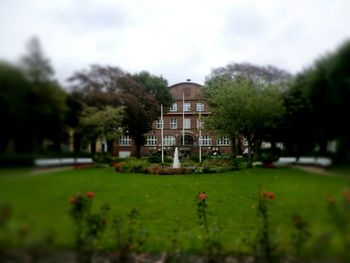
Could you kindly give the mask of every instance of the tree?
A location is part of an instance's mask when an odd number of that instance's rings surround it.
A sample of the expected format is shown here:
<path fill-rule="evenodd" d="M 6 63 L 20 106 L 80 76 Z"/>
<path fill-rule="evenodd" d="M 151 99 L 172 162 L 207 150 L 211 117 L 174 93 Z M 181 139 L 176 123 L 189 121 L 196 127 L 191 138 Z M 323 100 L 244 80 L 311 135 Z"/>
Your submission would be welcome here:
<path fill-rule="evenodd" d="M 51 65 L 49 59 L 45 58 L 44 54 L 41 47 L 39 39 L 36 37 L 34 37 L 29 40 L 27 47 L 28 52 L 21 60 L 23 69 L 27 78 L 34 83 L 44 83 L 51 82 L 54 74 L 54 71 Z"/>
<path fill-rule="evenodd" d="M 254 85 L 262 87 L 270 85 L 276 85 L 285 88 L 289 82 L 291 78 L 291 74 L 284 70 L 275 67 L 270 65 L 265 66 L 261 66 L 255 65 L 248 63 L 231 63 L 224 67 L 220 67 L 212 70 L 211 74 L 207 77 L 206 81 L 208 84 L 212 81 L 215 81 L 216 79 L 224 76 L 232 80 L 245 80 L 253 83 Z"/>
<path fill-rule="evenodd" d="M 252 168 L 252 148 L 258 149 L 267 129 L 275 126 L 282 115 L 284 110 L 283 105 L 282 94 L 278 87 L 272 85 L 261 88 L 251 81 L 243 79 L 232 79 L 227 76 L 223 76 L 208 80 L 205 86 L 209 104 L 211 106 L 212 114 L 210 118 L 210 123 L 214 129 L 218 129 L 227 134 L 240 133 L 248 140 L 248 158 L 247 167 Z"/>
<path fill-rule="evenodd" d="M 205 90 L 208 94 L 206 95 L 214 94 L 217 92 L 221 93 L 221 87 L 226 85 L 231 82 L 236 84 L 243 83 L 256 89 L 258 93 L 264 93 L 268 94 L 273 88 L 275 96 L 278 92 L 278 100 L 276 104 L 280 103 L 281 94 L 287 89 L 291 76 L 287 71 L 271 66 L 260 66 L 247 63 L 232 63 L 224 67 L 220 67 L 212 70 L 211 74 L 206 79 Z M 237 150 L 234 143 L 238 134 L 242 132 L 237 129 L 234 129 L 235 125 L 233 123 L 229 124 L 229 122 L 235 122 L 235 120 L 227 119 L 223 119 L 222 125 L 225 126 L 232 127 L 228 130 L 221 126 L 220 128 L 219 121 L 216 121 L 214 127 L 222 135 L 230 136 L 232 143 L 232 152 L 235 154 Z M 274 123 L 274 127 L 270 129 L 267 127 L 264 128 L 264 134 L 256 138 L 255 149 L 254 151 L 256 159 L 257 157 L 260 146 L 259 142 L 266 137 L 272 138 L 272 136 L 267 136 L 274 130 L 277 123 Z M 217 115 L 218 120 L 222 117 Z M 224 130 L 226 134 L 222 134 Z"/>
<path fill-rule="evenodd" d="M 102 106 L 109 105 L 113 107 L 117 107 L 121 106 L 124 108 L 123 127 L 124 132 L 130 135 L 135 142 L 137 150 L 137 157 L 140 158 L 141 154 L 140 148 L 144 143 L 144 134 L 151 130 L 153 121 L 159 117 L 161 103 L 166 107 L 171 106 L 172 98 L 167 87 L 167 81 L 161 77 L 154 76 L 145 71 L 134 75 L 127 74 L 118 67 L 92 65 L 89 70 L 81 71 L 76 73 L 69 79 L 73 84 L 72 88 L 78 94 L 80 94 L 81 100 L 85 102 L 87 106 L 101 108 Z"/>
<path fill-rule="evenodd" d="M 28 138 L 28 129 L 31 128 L 23 125 L 24 121 L 28 118 L 27 114 L 29 106 L 27 99 L 29 87 L 29 84 L 20 69 L 14 65 L 4 62 L 0 62 L 0 121 L 2 124 L 0 131 L 1 140 L 0 141 L 0 152 L 12 152 L 19 146 L 18 139 L 21 136 L 31 140 L 33 138 Z M 27 132 L 23 133 L 25 129 Z M 25 145 L 22 145 L 24 149 Z"/>
<path fill-rule="evenodd" d="M 1 122 L 7 124 L 3 131 L 3 144 L 1 148 L 23 153 L 24 152 L 40 151 L 45 150 L 44 141 L 49 140 L 53 142 L 53 150 L 60 151 L 60 148 L 64 131 L 64 121 L 66 110 L 66 93 L 53 78 L 53 71 L 48 59 L 46 59 L 41 49 L 40 44 L 38 39 L 32 39 L 29 43 L 28 52 L 22 59 L 21 65 L 11 65 L 7 63 L 1 63 L 0 70 L 1 95 L 0 102 L 2 106 L 2 115 Z"/>
<path fill-rule="evenodd" d="M 137 158 L 141 158 L 141 146 L 145 143 L 144 134 L 151 130 L 153 121 L 159 117 L 160 108 L 160 104 L 153 95 L 146 91 L 144 87 L 129 77 L 126 76 L 119 79 L 119 84 L 122 90 L 121 95 L 122 104 L 125 110 L 125 112 L 123 124 L 125 132 L 130 135 L 133 139 L 135 143 L 137 152 Z"/>
<path fill-rule="evenodd" d="M 167 81 L 161 77 L 160 77 L 153 75 L 146 71 L 142 71 L 142 72 L 135 74 L 131 76 L 133 80 L 134 80 L 143 86 L 146 92 L 154 96 L 156 100 L 157 100 L 159 104 L 162 104 L 165 109 L 171 106 L 172 102 L 173 102 L 173 98 L 169 91 Z"/>
<path fill-rule="evenodd" d="M 83 140 L 87 141 L 92 143 L 92 152 L 95 153 L 95 144 L 97 139 L 105 140 L 110 141 L 115 139 L 119 137 L 121 133 L 121 126 L 123 118 L 123 109 L 120 107 L 116 107 L 106 106 L 100 109 L 93 107 L 85 107 L 81 115 L 79 123 L 80 123 L 79 128 L 80 132 L 83 136 Z"/>
<path fill-rule="evenodd" d="M 310 105 L 308 123 L 312 127 L 311 131 L 312 137 L 308 139 L 314 144 L 318 143 L 321 154 L 327 154 L 326 145 L 328 141 L 335 139 L 343 143 L 342 149 L 338 153 L 340 159 L 350 155 L 348 149 L 350 145 L 350 126 L 349 122 L 341 118 L 345 113 L 350 111 L 350 106 L 348 102 L 350 95 L 350 78 L 349 74 L 350 70 L 350 41 L 347 41 L 335 51 L 323 56 L 314 62 L 312 66 L 299 73 L 298 78 L 303 80 L 294 82 L 291 89 L 292 98 L 297 99 L 300 97 L 306 98 L 309 105 Z M 303 140 L 307 140 L 305 135 Z M 299 117 L 304 119 L 304 116 Z"/>
<path fill-rule="evenodd" d="M 126 75 L 124 71 L 118 67 L 108 66 L 93 65 L 87 70 L 82 70 L 74 73 L 68 80 L 72 83 L 71 88 L 73 92 L 80 96 L 81 100 L 85 102 L 89 106 L 98 107 L 102 107 L 106 105 L 115 106 L 120 106 L 121 102 L 119 97 L 120 91 L 120 86 L 118 82 L 119 78 Z"/>
<path fill-rule="evenodd" d="M 28 116 L 24 121 L 27 127 L 31 127 L 32 137 L 34 151 L 40 151 L 44 149 L 43 144 L 44 140 L 51 140 L 53 144 L 52 150 L 57 151 L 61 151 L 61 143 L 65 132 L 64 121 L 67 110 L 66 99 L 66 93 L 54 78 L 54 71 L 48 58 L 46 58 L 42 49 L 38 38 L 33 38 L 29 40 L 27 54 L 23 56 L 20 66 L 26 78 L 30 84 L 30 87 L 27 93 L 27 102 L 30 106 L 27 111 Z"/>

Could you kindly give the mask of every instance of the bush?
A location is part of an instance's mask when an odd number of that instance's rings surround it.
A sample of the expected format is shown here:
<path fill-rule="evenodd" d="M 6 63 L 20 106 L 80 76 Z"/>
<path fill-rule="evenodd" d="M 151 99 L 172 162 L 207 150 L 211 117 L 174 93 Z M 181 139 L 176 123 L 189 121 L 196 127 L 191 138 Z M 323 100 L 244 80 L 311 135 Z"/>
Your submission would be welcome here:
<path fill-rule="evenodd" d="M 279 158 L 279 155 L 277 153 L 270 150 L 271 151 L 266 150 L 261 153 L 260 158 L 263 163 L 264 164 L 276 162 Z"/>
<path fill-rule="evenodd" d="M 32 154 L 1 154 L 0 157 L 0 167 L 19 167 L 17 166 L 26 167 L 30 167 L 34 165 L 35 156 Z"/>
<path fill-rule="evenodd" d="M 129 159 L 122 163 L 121 163 L 119 172 L 132 173 L 140 173 L 144 171 L 145 169 L 149 164 L 146 160 Z"/>
<path fill-rule="evenodd" d="M 162 161 L 161 152 L 157 152 L 153 154 L 148 157 L 147 159 L 149 163 L 161 163 Z M 165 156 L 164 157 L 164 163 L 171 163 L 172 160 L 169 157 Z"/>
<path fill-rule="evenodd" d="M 109 154 L 110 153 L 100 153 L 96 154 L 93 158 L 93 161 L 96 163 L 102 164 L 106 164 L 111 165 L 115 160 L 116 159 Z"/>

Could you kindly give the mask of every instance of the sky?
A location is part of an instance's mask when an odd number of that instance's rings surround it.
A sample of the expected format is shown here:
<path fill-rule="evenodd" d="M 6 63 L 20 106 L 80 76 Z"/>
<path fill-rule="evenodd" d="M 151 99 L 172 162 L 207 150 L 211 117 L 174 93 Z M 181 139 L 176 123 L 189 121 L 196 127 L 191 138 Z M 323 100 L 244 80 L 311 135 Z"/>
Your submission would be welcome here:
<path fill-rule="evenodd" d="M 35 36 L 39 38 L 45 54 L 50 60 L 58 79 L 64 86 L 69 85 L 66 81 L 75 71 L 86 69 L 93 64 L 117 66 L 130 73 L 136 73 L 144 70 L 167 79 L 170 85 L 190 79 L 202 85 L 213 68 L 225 66 L 230 63 L 248 62 L 260 65 L 271 65 L 288 71 L 294 74 L 311 65 L 319 57 L 333 51 L 350 37 L 350 0 L 198 0 L 178 0 L 174 1 L 164 0 L 0 0 L 0 59 L 15 62 L 26 53 L 26 45 L 31 37 Z"/>

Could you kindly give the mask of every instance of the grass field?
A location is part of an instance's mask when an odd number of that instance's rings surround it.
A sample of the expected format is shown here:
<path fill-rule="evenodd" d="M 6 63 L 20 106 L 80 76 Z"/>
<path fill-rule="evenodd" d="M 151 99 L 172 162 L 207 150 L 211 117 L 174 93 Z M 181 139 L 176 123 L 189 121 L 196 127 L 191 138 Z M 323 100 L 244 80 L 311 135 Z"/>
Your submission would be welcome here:
<path fill-rule="evenodd" d="M 166 251 L 169 247 L 176 220 L 179 220 L 180 228 L 179 242 L 183 250 L 196 251 L 202 247 L 202 238 L 197 219 L 194 197 L 199 191 L 204 191 L 208 194 L 209 225 L 218 225 L 221 229 L 219 236 L 225 251 L 247 251 L 248 247 L 243 243 L 244 237 L 252 238 L 259 224 L 257 218 L 257 196 L 258 186 L 262 185 L 264 189 L 275 193 L 276 198 L 271 205 L 271 218 L 275 239 L 287 249 L 292 230 L 291 217 L 296 212 L 310 223 L 310 229 L 314 237 L 333 230 L 328 219 L 326 199 L 329 193 L 340 199 L 344 188 L 350 185 L 350 177 L 318 175 L 290 168 L 269 169 L 255 168 L 250 170 L 246 169 L 230 173 L 203 175 L 161 176 L 116 173 L 112 168 L 93 168 L 89 169 L 60 171 L 53 173 L 33 174 L 28 170 L 0 170 L 0 203 L 10 204 L 13 212 L 9 230 L 12 234 L 24 224 L 28 225 L 32 238 L 39 238 L 48 230 L 54 230 L 57 246 L 72 246 L 74 238 L 74 226 L 69 214 L 68 198 L 78 192 L 94 191 L 95 195 L 93 206 L 94 210 L 106 202 L 112 207 L 111 214 L 125 216 L 134 208 L 140 212 L 139 222 L 150 234 L 145 247 L 146 251 L 159 252 Z M 113 236 L 110 231 L 105 237 L 105 246 L 113 244 Z"/>

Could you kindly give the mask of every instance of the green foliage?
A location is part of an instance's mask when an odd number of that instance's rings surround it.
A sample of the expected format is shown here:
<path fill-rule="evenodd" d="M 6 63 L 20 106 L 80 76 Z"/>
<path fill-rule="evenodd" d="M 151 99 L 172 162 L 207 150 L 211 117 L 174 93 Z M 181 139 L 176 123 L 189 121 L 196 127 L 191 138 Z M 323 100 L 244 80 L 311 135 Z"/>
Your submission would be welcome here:
<path fill-rule="evenodd" d="M 289 148 L 295 149 L 298 155 L 303 154 L 318 145 L 320 154 L 327 155 L 327 141 L 332 140 L 349 141 L 350 127 L 349 122 L 345 121 L 340 117 L 335 118 L 335 116 L 341 116 L 346 112 L 350 111 L 348 100 L 350 96 L 349 82 L 350 58 L 350 40 L 341 45 L 338 49 L 333 52 L 327 54 L 315 61 L 312 66 L 300 72 L 293 82 L 285 100 L 287 111 L 285 118 L 285 123 L 284 132 L 288 135 L 285 139 Z M 342 149 L 338 149 L 342 152 L 337 157 L 337 161 L 345 161 L 349 151 Z"/>
<path fill-rule="evenodd" d="M 114 108 L 110 106 L 106 106 L 100 109 L 93 107 L 86 107 L 83 111 L 81 115 L 79 129 L 86 141 L 93 141 L 100 137 L 102 139 L 105 138 L 108 140 L 114 139 L 120 136 L 121 132 L 120 128 L 122 123 L 123 113 L 123 108 L 119 107 Z"/>
<path fill-rule="evenodd" d="M 108 153 L 97 153 L 99 154 L 95 154 L 94 158 L 93 156 L 93 161 L 96 163 L 102 164 L 106 164 L 110 165 L 117 160 L 116 159 L 116 158 L 112 156 Z"/>
<path fill-rule="evenodd" d="M 158 103 L 163 105 L 165 111 L 167 110 L 166 109 L 170 107 L 173 100 L 172 96 L 169 91 L 168 87 L 168 83 L 167 80 L 157 76 L 152 75 L 148 72 L 146 71 L 142 71 L 142 72 L 132 75 L 132 78 L 137 82 L 143 86 L 148 93 L 154 95 Z"/>
<path fill-rule="evenodd" d="M 248 141 L 249 147 L 258 146 L 257 141 L 264 137 L 269 129 L 276 127 L 282 116 L 284 111 L 282 93 L 277 86 L 258 86 L 252 82 L 245 80 L 235 80 L 225 77 L 209 80 L 206 86 L 206 91 L 211 109 L 213 113 L 208 121 L 210 126 L 214 129 L 219 130 L 230 135 L 233 131 L 242 134 Z M 250 168 L 252 165 L 252 155 L 248 154 L 249 160 L 247 164 Z"/>
<path fill-rule="evenodd" d="M 113 220 L 113 228 L 115 233 L 116 247 L 117 251 L 119 252 L 118 259 L 119 262 L 127 262 L 131 252 L 138 252 L 143 246 L 148 238 L 148 234 L 141 226 L 137 225 L 137 221 L 140 215 L 139 211 L 135 209 L 131 209 L 130 213 L 127 216 L 126 220 L 119 216 L 115 216 Z"/>
<path fill-rule="evenodd" d="M 97 213 L 93 213 L 91 210 L 92 205 L 94 196 L 94 192 L 88 192 L 85 194 L 79 193 L 69 199 L 71 205 L 70 214 L 73 220 L 74 220 L 76 232 L 75 237 L 75 243 L 76 249 L 78 253 L 78 257 L 79 261 L 83 262 L 87 261 L 85 257 L 89 257 L 89 254 L 95 247 L 107 225 L 107 216 L 110 209 L 107 204 L 101 206 L 99 211 Z"/>
<path fill-rule="evenodd" d="M 129 159 L 124 162 L 121 163 L 121 167 L 120 170 L 121 172 L 134 173 L 140 173 L 144 171 L 144 168 L 148 166 L 149 165 L 148 161 L 144 160 Z"/>
<path fill-rule="evenodd" d="M 6 63 L 0 63 L 0 85 L 1 89 L 0 102 L 0 109 L 2 113 L 0 119 L 2 123 L 11 123 L 11 125 L 6 125 L 0 134 L 2 138 L 0 145 L 0 151 L 25 153 L 42 151 L 50 149 L 44 148 L 44 141 L 49 140 L 54 143 L 50 150 L 60 151 L 62 142 L 66 131 L 64 124 L 65 118 L 67 111 L 66 98 L 67 94 L 53 78 L 53 71 L 49 62 L 44 56 L 37 39 L 33 39 L 30 43 L 28 53 L 23 59 L 23 63 L 19 66 L 10 65 Z"/>
<path fill-rule="evenodd" d="M 258 197 L 258 201 L 257 208 L 258 215 L 261 221 L 261 225 L 258 230 L 257 234 L 256 239 L 253 245 L 254 254 L 257 262 L 264 262 L 269 263 L 276 262 L 280 262 L 278 257 L 277 244 L 272 235 L 271 223 L 270 214 L 270 208 L 271 203 L 275 198 L 274 192 L 264 192 L 259 185 Z"/>
<path fill-rule="evenodd" d="M 284 168 L 272 170 L 260 169 L 245 169 L 231 173 L 207 175 L 146 176 L 142 174 L 116 174 L 112 168 L 99 169 L 94 168 L 81 170 L 68 170 L 34 176 L 30 169 L 25 175 L 23 170 L 1 170 L 0 183 L 0 199 L 12 208 L 12 214 L 9 222 L 15 232 L 10 232 L 6 237 L 16 236 L 16 226 L 20 226 L 24 223 L 30 226 L 31 232 L 27 240 L 31 240 L 32 235 L 39 238 L 45 229 L 51 229 L 57 234 L 55 247 L 70 249 L 74 248 L 75 226 L 67 213 L 67 200 L 71 192 L 92 190 L 97 194 L 91 212 L 96 214 L 100 205 L 106 202 L 112 207 L 111 213 L 123 216 L 123 226 L 127 227 L 127 219 L 123 215 L 129 214 L 131 206 L 143 213 L 134 229 L 138 236 L 139 224 L 150 232 L 147 241 L 141 249 L 150 253 L 159 254 L 167 250 L 170 244 L 173 228 L 172 222 L 178 217 L 181 221 L 181 226 L 177 240 L 179 249 L 186 255 L 205 253 L 202 230 L 197 223 L 196 207 L 192 201 L 195 189 L 205 190 L 208 194 L 208 218 L 209 228 L 214 227 L 216 219 L 222 228 L 218 232 L 222 246 L 222 253 L 232 255 L 247 255 L 252 253 L 243 241 L 243 229 L 249 229 L 249 241 L 254 240 L 253 235 L 259 228 L 257 213 L 257 199 L 254 193 L 259 183 L 276 192 L 276 199 L 269 209 L 271 213 L 270 226 L 278 230 L 273 238 L 288 254 L 293 252 L 290 241 L 291 233 L 295 231 L 290 218 L 297 210 L 310 225 L 313 234 L 331 233 L 336 243 L 332 242 L 326 247 L 318 247 L 319 251 L 323 248 L 331 259 L 339 257 L 339 241 L 342 235 L 331 222 L 327 212 L 325 200 L 328 192 L 339 193 L 339 189 L 350 183 L 347 176 L 323 176 L 305 172 L 292 168 Z M 99 248 L 109 250 L 114 249 L 115 240 L 108 223 L 113 221 L 109 220 L 103 233 Z M 308 245 L 302 248 L 307 258 L 313 259 L 313 251 Z M 337 208 L 346 210 L 342 203 L 338 203 Z"/>
<path fill-rule="evenodd" d="M 260 159 L 264 164 L 276 162 L 279 158 L 280 155 L 278 154 L 277 150 L 273 151 L 275 150 L 267 149 L 263 149 L 265 150 L 260 150 Z"/>
<path fill-rule="evenodd" d="M 147 159 L 149 163 L 161 163 L 162 161 L 161 152 L 157 152 L 153 154 L 148 157 Z M 167 163 L 168 164 L 172 162 L 172 161 L 168 156 L 164 156 L 164 163 Z"/>

